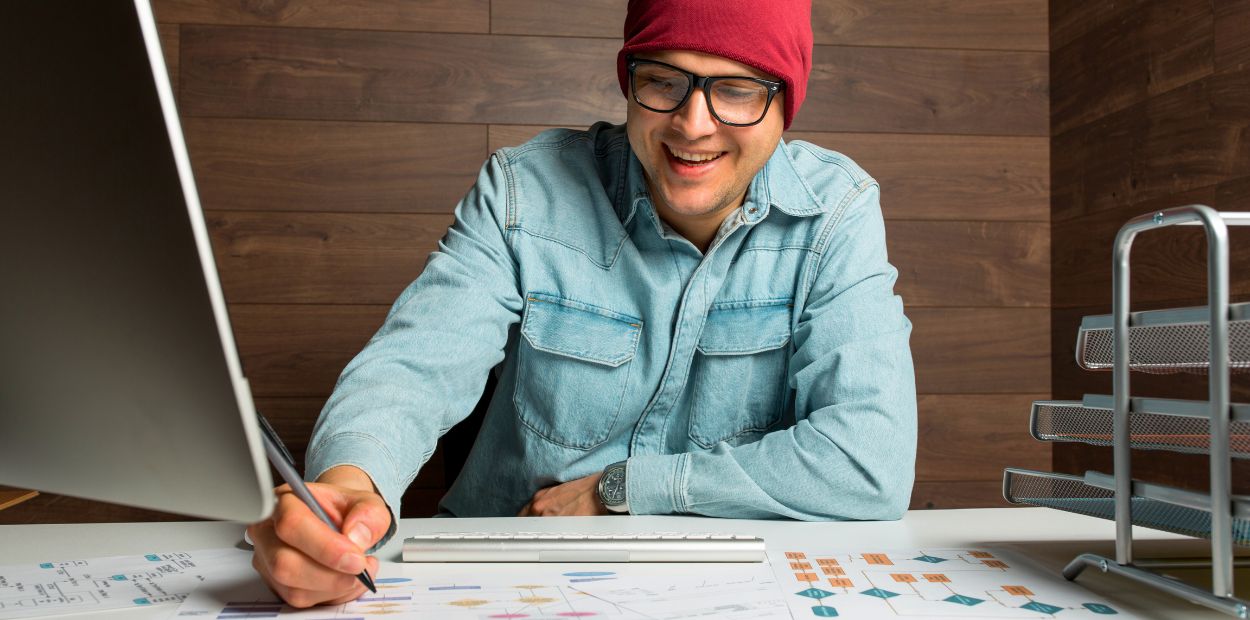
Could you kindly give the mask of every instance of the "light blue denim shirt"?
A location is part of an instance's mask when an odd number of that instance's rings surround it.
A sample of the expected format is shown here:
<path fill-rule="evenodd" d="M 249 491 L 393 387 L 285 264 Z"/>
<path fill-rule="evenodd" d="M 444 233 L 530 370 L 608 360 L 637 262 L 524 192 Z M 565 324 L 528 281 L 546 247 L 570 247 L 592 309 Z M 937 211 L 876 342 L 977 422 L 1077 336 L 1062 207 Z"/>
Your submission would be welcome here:
<path fill-rule="evenodd" d="M 705 254 L 658 219 L 623 127 L 600 123 L 586 131 L 555 130 L 493 155 L 455 212 L 455 221 L 418 279 L 401 294 L 377 334 L 343 372 L 311 438 L 307 471 L 311 480 L 335 465 L 350 464 L 367 471 L 396 515 L 403 491 L 431 455 L 441 434 L 471 413 L 493 368 L 499 383 L 464 469 L 439 506 L 454 516 L 514 516 L 541 487 L 581 478 L 627 458 L 627 501 L 633 514 L 684 513 L 733 518 L 898 519 L 908 506 L 914 475 L 917 406 L 909 340 L 911 326 L 893 289 L 898 272 L 888 263 L 878 184 L 847 157 L 800 141 L 782 142 L 751 183 L 744 204 L 728 216 Z"/>

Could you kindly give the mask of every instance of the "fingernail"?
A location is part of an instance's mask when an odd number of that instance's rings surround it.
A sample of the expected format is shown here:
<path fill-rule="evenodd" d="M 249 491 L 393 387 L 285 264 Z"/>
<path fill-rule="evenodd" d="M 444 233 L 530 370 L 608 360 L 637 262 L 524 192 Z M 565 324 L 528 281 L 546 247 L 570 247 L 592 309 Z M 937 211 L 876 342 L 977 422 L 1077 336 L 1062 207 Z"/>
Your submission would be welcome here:
<path fill-rule="evenodd" d="M 371 544 L 371 532 L 368 527 L 362 524 L 357 524 L 348 535 L 349 539 L 353 541 L 356 545 L 362 549 L 367 549 Z"/>
<path fill-rule="evenodd" d="M 352 553 L 344 553 L 341 557 L 338 563 L 337 569 L 342 572 L 353 574 L 357 574 L 364 570 L 366 563 L 363 555 Z"/>

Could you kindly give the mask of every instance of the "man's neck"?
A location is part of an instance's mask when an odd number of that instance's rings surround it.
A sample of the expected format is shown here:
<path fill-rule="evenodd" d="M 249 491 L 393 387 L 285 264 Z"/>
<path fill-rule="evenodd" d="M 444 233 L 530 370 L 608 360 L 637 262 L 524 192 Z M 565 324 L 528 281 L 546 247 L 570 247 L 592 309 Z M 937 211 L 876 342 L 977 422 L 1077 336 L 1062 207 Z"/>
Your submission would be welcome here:
<path fill-rule="evenodd" d="M 669 227 L 692 243 L 701 252 L 706 254 L 714 240 L 723 222 L 737 210 L 745 200 L 745 194 L 737 200 L 718 210 L 698 215 L 685 215 L 674 212 L 660 199 L 653 194 L 652 201 L 657 214 Z"/>

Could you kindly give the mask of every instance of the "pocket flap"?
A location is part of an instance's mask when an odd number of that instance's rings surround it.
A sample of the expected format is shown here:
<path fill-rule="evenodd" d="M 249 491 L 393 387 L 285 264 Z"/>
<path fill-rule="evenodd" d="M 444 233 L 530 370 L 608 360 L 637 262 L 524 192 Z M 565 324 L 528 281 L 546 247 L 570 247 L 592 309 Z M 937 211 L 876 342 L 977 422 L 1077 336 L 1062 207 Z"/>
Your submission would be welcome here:
<path fill-rule="evenodd" d="M 696 349 L 706 355 L 735 355 L 750 354 L 779 348 L 789 342 L 791 335 L 791 300 L 767 300 L 763 301 L 733 302 L 712 305 Z"/>
<path fill-rule="evenodd" d="M 609 366 L 616 368 L 633 358 L 642 326 L 641 320 L 590 305 L 545 294 L 532 293 L 527 296 L 528 308 L 520 331 L 534 349 Z"/>

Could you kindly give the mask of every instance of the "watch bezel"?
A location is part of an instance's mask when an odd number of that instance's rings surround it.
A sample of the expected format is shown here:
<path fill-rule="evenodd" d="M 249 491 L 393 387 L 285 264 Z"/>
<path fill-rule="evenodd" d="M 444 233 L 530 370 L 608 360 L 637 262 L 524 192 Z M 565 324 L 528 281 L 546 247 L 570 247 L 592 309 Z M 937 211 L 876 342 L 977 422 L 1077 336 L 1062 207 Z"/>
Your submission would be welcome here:
<path fill-rule="evenodd" d="M 604 469 L 597 488 L 597 494 L 600 501 L 609 511 L 620 513 L 628 512 L 628 499 L 626 495 L 626 479 L 627 469 L 625 460 L 608 466 Z M 612 496 L 619 496 L 619 502 Z M 609 486 L 613 487 L 610 494 Z"/>

